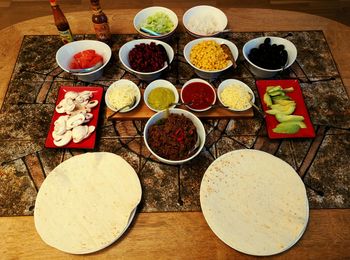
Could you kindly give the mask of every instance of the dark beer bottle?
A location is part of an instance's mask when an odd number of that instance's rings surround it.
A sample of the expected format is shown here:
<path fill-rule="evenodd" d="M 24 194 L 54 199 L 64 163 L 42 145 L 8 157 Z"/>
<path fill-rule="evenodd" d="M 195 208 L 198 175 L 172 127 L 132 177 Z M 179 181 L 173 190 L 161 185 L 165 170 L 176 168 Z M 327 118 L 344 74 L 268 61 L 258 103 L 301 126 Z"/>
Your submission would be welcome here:
<path fill-rule="evenodd" d="M 108 19 L 106 15 L 102 10 L 100 5 L 99 0 L 90 0 L 91 6 L 93 13 L 92 18 L 92 22 L 93 22 L 97 40 L 110 44 L 111 38 L 110 27 L 109 29 Z"/>
<path fill-rule="evenodd" d="M 57 28 L 59 32 L 59 34 L 63 43 L 65 44 L 73 41 L 74 39 L 67 20 L 59 6 L 58 4 L 57 6 L 56 0 L 50 0 L 50 2 L 54 18 L 54 21 Z"/>

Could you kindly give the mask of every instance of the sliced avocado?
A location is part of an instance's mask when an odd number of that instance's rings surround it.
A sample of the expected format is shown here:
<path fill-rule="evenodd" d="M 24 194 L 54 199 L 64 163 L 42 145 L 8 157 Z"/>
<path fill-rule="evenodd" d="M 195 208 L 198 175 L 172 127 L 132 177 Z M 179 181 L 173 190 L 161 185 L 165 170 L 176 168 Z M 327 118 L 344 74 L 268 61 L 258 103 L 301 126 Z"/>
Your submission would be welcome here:
<path fill-rule="evenodd" d="M 294 88 L 292 87 L 287 88 L 283 89 L 283 91 L 289 93 L 289 92 L 293 92 L 294 90 Z"/>
<path fill-rule="evenodd" d="M 279 133 L 292 134 L 297 133 L 300 129 L 299 121 L 295 122 L 296 121 L 292 121 L 290 122 L 284 122 L 279 124 L 273 129 L 271 130 L 275 133 Z"/>
<path fill-rule="evenodd" d="M 301 121 L 297 121 L 301 129 L 302 128 L 307 128 L 306 124 L 304 123 L 306 122 Z"/>
<path fill-rule="evenodd" d="M 270 94 L 270 93 L 275 91 L 282 90 L 282 87 L 280 86 L 268 86 L 266 89 L 267 93 Z"/>
<path fill-rule="evenodd" d="M 283 105 L 284 104 L 275 104 L 271 105 L 271 108 L 273 109 L 282 110 L 280 111 L 285 110 L 289 110 L 289 108 L 293 106 L 294 106 L 295 108 L 296 104 L 293 100 L 293 102 Z"/>
<path fill-rule="evenodd" d="M 265 93 L 263 97 L 263 99 L 266 105 L 269 107 L 272 105 L 272 101 L 270 95 L 269 97 L 268 93 Z"/>
<path fill-rule="evenodd" d="M 277 121 L 281 122 L 296 121 L 303 121 L 304 119 L 304 117 L 303 116 L 295 115 L 278 114 L 277 114 L 275 116 L 277 120 Z"/>
<path fill-rule="evenodd" d="M 277 100 L 290 100 L 291 98 L 289 96 L 285 95 L 283 96 L 276 96 L 272 97 L 272 100 L 275 104 Z"/>
<path fill-rule="evenodd" d="M 295 103 L 296 102 L 292 100 L 278 99 L 274 101 L 275 104 L 279 104 L 284 105 Z"/>
<path fill-rule="evenodd" d="M 281 90 L 275 90 L 277 91 L 268 92 L 269 95 L 273 97 L 276 96 L 281 96 L 279 95 L 284 96 L 285 96 L 285 93 Z"/>
<path fill-rule="evenodd" d="M 294 111 L 296 106 L 294 105 L 288 105 L 284 106 L 280 105 L 277 107 L 271 107 L 273 106 L 277 106 L 278 104 L 270 106 L 272 109 L 266 111 L 266 113 L 273 115 L 280 114 L 291 115 Z"/>

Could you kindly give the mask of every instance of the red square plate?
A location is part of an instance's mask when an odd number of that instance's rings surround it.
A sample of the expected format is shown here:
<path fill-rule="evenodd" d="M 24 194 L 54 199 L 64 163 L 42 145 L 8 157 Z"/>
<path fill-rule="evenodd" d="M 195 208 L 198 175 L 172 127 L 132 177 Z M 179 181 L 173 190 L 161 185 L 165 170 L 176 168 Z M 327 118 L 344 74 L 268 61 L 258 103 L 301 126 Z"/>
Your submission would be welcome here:
<path fill-rule="evenodd" d="M 294 92 L 286 93 L 290 98 L 296 102 L 296 108 L 293 115 L 300 115 L 304 117 L 304 121 L 307 127 L 305 128 L 301 128 L 297 133 L 293 134 L 287 134 L 275 133 L 271 130 L 276 127 L 278 123 L 274 115 L 267 114 L 265 118 L 266 122 L 267 130 L 269 138 L 273 139 L 286 138 L 311 138 L 315 137 L 315 132 L 307 110 L 299 83 L 297 80 L 257 80 L 256 84 L 262 105 L 263 110 L 265 111 L 269 109 L 262 99 L 264 95 L 268 86 L 280 86 L 283 88 L 294 87 Z"/>
<path fill-rule="evenodd" d="M 56 146 L 53 141 L 52 133 L 54 129 L 54 122 L 61 116 L 66 114 L 60 114 L 55 110 L 54 112 L 45 144 L 45 147 L 50 148 L 72 148 L 89 149 L 93 149 L 95 145 L 97 125 L 100 107 L 103 94 L 103 87 L 93 87 L 71 86 L 63 86 L 59 88 L 58 97 L 56 103 L 56 107 L 68 91 L 80 92 L 85 91 L 92 91 L 93 97 L 89 100 L 98 100 L 98 105 L 90 110 L 93 115 L 91 121 L 86 125 L 91 126 L 95 126 L 95 131 L 91 133 L 91 135 L 87 138 L 78 143 L 71 141 L 66 145 L 61 147 Z"/>

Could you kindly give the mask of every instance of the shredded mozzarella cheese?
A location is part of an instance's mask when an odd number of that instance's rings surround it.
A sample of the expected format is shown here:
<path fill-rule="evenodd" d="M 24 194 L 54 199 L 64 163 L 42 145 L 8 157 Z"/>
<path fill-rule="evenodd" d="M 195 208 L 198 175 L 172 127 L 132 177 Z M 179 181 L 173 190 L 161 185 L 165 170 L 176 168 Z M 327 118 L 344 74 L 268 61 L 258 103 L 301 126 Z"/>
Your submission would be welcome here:
<path fill-rule="evenodd" d="M 243 86 L 236 84 L 232 85 L 230 85 L 225 87 L 221 93 L 220 96 L 221 99 L 224 104 L 232 109 L 242 110 L 250 107 L 250 96 L 246 89 Z"/>
<path fill-rule="evenodd" d="M 132 85 L 122 85 L 111 89 L 110 93 L 109 91 L 108 99 L 110 103 L 115 109 L 119 109 L 128 105 L 132 103 L 136 94 L 136 92 Z"/>

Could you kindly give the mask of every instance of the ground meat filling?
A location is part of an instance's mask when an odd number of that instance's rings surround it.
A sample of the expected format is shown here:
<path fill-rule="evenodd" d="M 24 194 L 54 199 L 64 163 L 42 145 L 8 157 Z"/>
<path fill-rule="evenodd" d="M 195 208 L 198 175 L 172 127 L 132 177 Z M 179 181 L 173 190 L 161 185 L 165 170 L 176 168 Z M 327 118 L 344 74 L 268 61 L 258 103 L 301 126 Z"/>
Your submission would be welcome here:
<path fill-rule="evenodd" d="M 152 150 L 158 155 L 163 158 L 173 160 L 180 160 L 185 159 L 191 156 L 191 151 L 195 145 L 197 140 L 197 133 L 196 128 L 192 121 L 186 117 L 182 115 L 174 114 L 170 114 L 168 118 L 159 120 L 158 122 L 150 127 L 148 133 L 148 142 Z"/>

